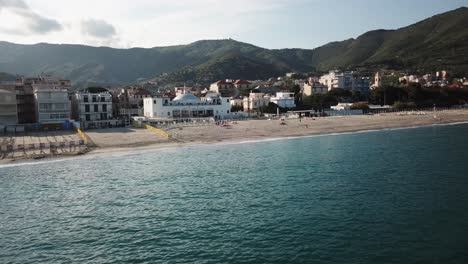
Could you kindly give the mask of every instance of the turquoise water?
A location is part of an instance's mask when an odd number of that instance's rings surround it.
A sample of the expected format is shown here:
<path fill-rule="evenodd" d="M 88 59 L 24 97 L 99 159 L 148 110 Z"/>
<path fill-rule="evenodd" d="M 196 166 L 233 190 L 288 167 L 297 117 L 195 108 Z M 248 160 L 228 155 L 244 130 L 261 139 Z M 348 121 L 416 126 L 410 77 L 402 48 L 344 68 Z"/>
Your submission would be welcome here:
<path fill-rule="evenodd" d="M 458 125 L 314 137 L 240 144 L 164 150 L 151 152 L 82 157 L 78 159 L 0 167 L 0 263 L 468 263 L 468 125 Z"/>

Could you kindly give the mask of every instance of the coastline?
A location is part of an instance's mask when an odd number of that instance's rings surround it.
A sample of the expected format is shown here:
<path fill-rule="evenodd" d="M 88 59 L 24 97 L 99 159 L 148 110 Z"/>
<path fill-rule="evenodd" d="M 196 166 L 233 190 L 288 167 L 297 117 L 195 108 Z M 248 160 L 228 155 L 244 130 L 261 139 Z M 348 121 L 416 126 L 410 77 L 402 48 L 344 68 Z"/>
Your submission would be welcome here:
<path fill-rule="evenodd" d="M 315 137 L 341 135 L 361 133 L 370 133 L 375 132 L 396 130 L 413 129 L 438 126 L 446 126 L 468 124 L 468 120 L 464 121 L 441 123 L 433 123 L 410 126 L 385 127 L 372 129 L 360 130 L 359 129 L 336 132 L 286 135 L 282 136 L 262 136 L 246 138 L 235 138 L 223 140 L 208 140 L 200 141 L 180 142 L 160 143 L 156 143 L 145 146 L 127 147 L 116 147 L 96 148 L 89 151 L 86 155 L 93 155 L 115 153 L 130 153 L 144 151 L 161 150 L 185 148 L 204 147 L 211 146 L 234 145 L 283 140 L 304 138 Z"/>
<path fill-rule="evenodd" d="M 155 141 L 148 140 L 146 133 L 144 138 L 125 145 L 118 139 L 119 133 L 112 134 L 112 143 L 104 146 L 99 146 L 99 140 L 96 147 L 92 147 L 86 153 L 79 155 L 61 155 L 46 157 L 40 160 L 26 159 L 4 160 L 0 161 L 0 165 L 19 164 L 32 164 L 40 162 L 58 161 L 79 158 L 90 158 L 102 155 L 118 154 L 136 154 L 149 151 L 201 147 L 212 146 L 246 144 L 279 140 L 323 136 L 375 132 L 389 130 L 408 129 L 424 127 L 468 124 L 468 110 L 454 110 L 436 114 L 440 117 L 435 119 L 432 115 L 418 116 L 398 116 L 393 113 L 376 116 L 360 116 L 330 117 L 318 119 L 298 120 L 286 120 L 287 125 L 278 130 L 273 129 L 279 127 L 278 120 L 260 120 L 242 121 L 230 128 L 223 128 L 218 126 L 198 127 L 191 127 L 169 131 L 178 138 L 164 141 L 154 135 L 149 134 Z M 272 132 L 267 134 L 264 129 Z M 146 130 L 138 130 L 148 132 Z"/>

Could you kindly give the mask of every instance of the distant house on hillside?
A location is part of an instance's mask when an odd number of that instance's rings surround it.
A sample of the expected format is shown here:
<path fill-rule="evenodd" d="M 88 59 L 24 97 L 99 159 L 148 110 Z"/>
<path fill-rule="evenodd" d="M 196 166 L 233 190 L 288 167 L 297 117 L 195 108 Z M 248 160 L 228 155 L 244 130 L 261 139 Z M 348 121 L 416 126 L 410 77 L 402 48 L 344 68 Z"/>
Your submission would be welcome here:
<path fill-rule="evenodd" d="M 223 97 L 231 97 L 234 92 L 234 87 L 235 89 L 234 83 L 232 80 L 228 79 L 224 80 L 221 80 L 214 83 L 210 85 L 210 91 L 220 94 Z"/>
<path fill-rule="evenodd" d="M 243 80 L 239 79 L 234 82 L 234 87 L 238 89 L 250 89 L 252 87 L 252 83 L 246 80 Z"/>

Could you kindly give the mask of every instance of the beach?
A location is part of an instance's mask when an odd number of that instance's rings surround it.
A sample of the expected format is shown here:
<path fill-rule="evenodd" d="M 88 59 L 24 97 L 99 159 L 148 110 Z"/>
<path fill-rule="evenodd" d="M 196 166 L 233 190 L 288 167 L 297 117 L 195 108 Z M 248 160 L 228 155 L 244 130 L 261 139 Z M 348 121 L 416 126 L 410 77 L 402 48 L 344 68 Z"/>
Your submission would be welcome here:
<path fill-rule="evenodd" d="M 373 130 L 414 127 L 430 125 L 455 123 L 468 121 L 468 110 L 449 110 L 435 113 L 429 112 L 389 113 L 374 115 L 361 115 L 317 118 L 285 119 L 283 123 L 279 120 L 251 120 L 227 122 L 225 126 L 216 125 L 198 126 L 191 126 L 165 129 L 171 135 L 171 139 L 165 139 L 147 130 L 139 129 L 127 129 L 127 133 L 115 133 L 108 130 L 85 132 L 97 146 L 90 153 L 101 153 L 130 150 L 178 147 L 190 145 L 209 144 L 224 142 L 232 143 L 273 138 L 293 137 Z M 106 131 L 113 135 L 105 137 Z"/>
<path fill-rule="evenodd" d="M 235 143 L 278 138 L 296 137 L 340 133 L 387 129 L 415 127 L 430 125 L 446 124 L 462 122 L 468 122 L 468 109 L 439 111 L 435 113 L 429 112 L 408 112 L 345 116 L 313 118 L 289 119 L 279 120 L 275 119 L 267 120 L 255 120 L 227 121 L 222 125 L 211 124 L 207 125 L 194 125 L 187 124 L 183 126 L 165 128 L 161 128 L 169 134 L 171 138 L 165 138 L 147 129 L 130 127 L 124 128 L 98 129 L 84 131 L 89 140 L 88 147 L 85 151 L 57 153 L 53 155 L 46 155 L 45 158 L 54 158 L 66 156 L 109 153 L 118 152 L 146 150 L 226 143 L 235 144 Z M 4 164 L 29 159 L 28 157 L 17 157 L 11 158 L 5 157 L 0 162 Z M 64 132 L 68 137 L 71 132 Z M 34 140 L 34 137 L 29 136 L 30 140 Z"/>

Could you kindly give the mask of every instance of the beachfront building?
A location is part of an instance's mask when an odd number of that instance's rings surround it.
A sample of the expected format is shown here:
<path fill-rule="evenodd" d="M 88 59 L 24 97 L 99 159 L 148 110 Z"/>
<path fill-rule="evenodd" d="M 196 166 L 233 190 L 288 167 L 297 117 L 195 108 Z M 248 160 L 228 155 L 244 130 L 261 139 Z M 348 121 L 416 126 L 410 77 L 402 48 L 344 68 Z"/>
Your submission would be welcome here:
<path fill-rule="evenodd" d="M 244 111 L 249 112 L 255 111 L 256 110 L 262 107 L 267 106 L 270 102 L 270 96 L 263 94 L 265 93 L 255 92 L 251 92 L 248 97 L 244 97 L 243 101 L 243 105 Z"/>
<path fill-rule="evenodd" d="M 325 85 L 320 83 L 321 82 L 313 82 L 309 81 L 305 83 L 304 82 L 303 91 L 303 96 L 308 96 L 318 94 L 326 94 L 328 91 L 328 86 Z"/>
<path fill-rule="evenodd" d="M 216 119 L 222 119 L 230 117 L 230 111 L 231 107 L 229 98 L 225 98 L 216 93 L 208 93 L 205 97 L 199 98 L 190 93 L 184 93 L 177 96 L 172 100 L 168 97 L 161 96 L 161 97 L 144 98 L 144 117 L 152 119 L 180 119 L 201 118 L 212 117 Z"/>
<path fill-rule="evenodd" d="M 70 91 L 71 87 L 71 81 L 52 77 L 49 75 L 41 75 L 37 77 L 20 77 L 16 79 L 15 83 L 16 91 L 18 124 L 31 124 L 39 122 L 38 118 L 36 96 L 35 90 L 43 88 L 48 89 L 50 88 L 55 89 L 60 89 Z"/>
<path fill-rule="evenodd" d="M 275 97 L 271 97 L 270 100 L 271 102 L 276 104 L 277 105 L 282 108 L 294 108 L 296 107 L 294 93 L 286 92 L 277 92 Z"/>
<path fill-rule="evenodd" d="M 112 91 L 112 98 L 113 116 L 122 116 L 128 118 L 134 116 L 143 116 L 143 99 L 147 98 L 152 96 L 151 92 L 143 88 L 137 87 L 131 87 Z"/>
<path fill-rule="evenodd" d="M 60 87 L 55 87 L 53 84 L 42 83 L 38 84 L 32 84 L 35 99 L 36 111 L 36 119 L 38 123 L 45 125 L 49 125 L 52 127 L 56 125 L 64 124 L 70 120 L 71 109 L 70 108 L 70 103 L 68 95 L 68 90 Z"/>
<path fill-rule="evenodd" d="M 219 96 L 225 97 L 229 97 L 233 95 L 234 93 L 235 88 L 234 83 L 232 80 L 228 79 L 224 80 L 221 80 L 214 83 L 210 85 L 210 89 L 209 90 L 215 93 L 217 93 L 221 95 Z"/>
<path fill-rule="evenodd" d="M 351 106 L 354 104 L 350 103 L 339 103 L 335 106 L 332 106 L 330 107 L 331 109 L 336 111 L 351 110 Z"/>
<path fill-rule="evenodd" d="M 17 108 L 16 89 L 14 84 L 12 85 L 0 85 L 0 133 L 6 125 L 15 125 L 18 121 Z"/>
<path fill-rule="evenodd" d="M 88 90 L 82 92 L 78 92 L 73 96 L 72 101 L 72 115 L 73 119 L 80 121 L 80 125 L 82 129 L 102 128 L 106 128 L 116 126 L 118 122 L 117 120 L 113 119 L 112 108 L 112 96 L 110 92 L 103 92 L 93 93 Z"/>

